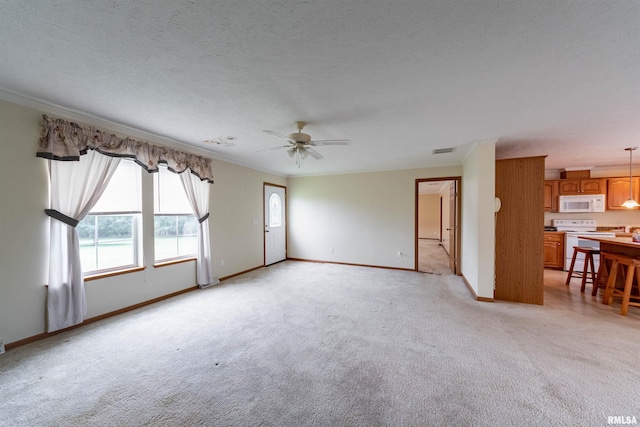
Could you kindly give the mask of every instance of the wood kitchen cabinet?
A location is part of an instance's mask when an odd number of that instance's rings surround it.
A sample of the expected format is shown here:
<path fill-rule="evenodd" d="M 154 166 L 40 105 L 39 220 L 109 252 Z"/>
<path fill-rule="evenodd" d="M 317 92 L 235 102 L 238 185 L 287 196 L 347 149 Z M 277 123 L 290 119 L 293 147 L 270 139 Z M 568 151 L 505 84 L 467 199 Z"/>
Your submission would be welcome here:
<path fill-rule="evenodd" d="M 558 190 L 559 180 L 545 180 L 544 185 L 544 211 L 549 212 L 558 212 Z"/>
<path fill-rule="evenodd" d="M 553 232 L 545 232 L 544 235 L 543 252 L 544 268 L 550 268 L 561 269 L 564 267 L 565 249 L 564 241 L 565 233 Z"/>
<path fill-rule="evenodd" d="M 595 194 L 606 194 L 606 187 L 607 179 L 563 179 L 558 181 L 558 195 L 572 195 Z"/>
<path fill-rule="evenodd" d="M 616 210 L 626 210 L 630 208 L 622 207 L 622 203 L 629 199 L 629 183 L 630 185 L 629 177 L 624 178 L 609 178 L 607 184 L 607 209 Z M 637 202 L 640 198 L 640 177 L 632 177 L 632 196 Z M 632 208 L 637 210 L 639 208 Z"/>

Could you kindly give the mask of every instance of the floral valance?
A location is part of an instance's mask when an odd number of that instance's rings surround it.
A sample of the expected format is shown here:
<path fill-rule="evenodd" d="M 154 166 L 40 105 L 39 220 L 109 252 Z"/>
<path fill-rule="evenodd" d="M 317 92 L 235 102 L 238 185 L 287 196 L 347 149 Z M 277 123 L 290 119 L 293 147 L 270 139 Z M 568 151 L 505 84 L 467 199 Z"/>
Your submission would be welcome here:
<path fill-rule="evenodd" d="M 211 159 L 167 147 L 159 146 L 130 138 L 121 138 L 113 134 L 88 126 L 82 126 L 76 123 L 60 119 L 51 118 L 43 114 L 40 135 L 37 146 L 37 156 L 53 160 L 79 160 L 81 155 L 85 154 L 89 148 L 108 156 L 133 158 L 137 163 L 149 172 L 157 172 L 160 163 L 165 163 L 172 172 L 183 173 L 188 167 L 194 175 L 198 176 L 202 180 L 213 184 L 213 178 L 211 168 Z"/>

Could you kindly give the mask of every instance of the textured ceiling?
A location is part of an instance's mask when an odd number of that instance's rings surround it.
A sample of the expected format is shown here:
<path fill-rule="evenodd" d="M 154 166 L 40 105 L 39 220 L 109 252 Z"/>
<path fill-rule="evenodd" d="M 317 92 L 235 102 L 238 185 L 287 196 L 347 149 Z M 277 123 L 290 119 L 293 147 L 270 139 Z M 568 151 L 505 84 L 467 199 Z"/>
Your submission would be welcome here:
<path fill-rule="evenodd" d="M 284 175 L 321 174 L 459 164 L 474 141 L 497 140 L 497 158 L 548 155 L 547 168 L 629 165 L 625 147 L 640 145 L 640 2 L 608 0 L 410 1 L 346 1 L 342 0 L 280 1 L 72 1 L 0 0 L 0 90 L 56 105 L 212 151 L 212 156 Z M 258 150 L 281 145 L 282 140 L 261 131 L 267 129 L 286 134 L 295 132 L 295 120 L 307 120 L 305 131 L 315 139 L 348 138 L 353 144 L 345 147 L 318 147 L 324 160 L 305 159 L 300 170 L 284 150 L 257 154 Z M 202 140 L 236 136 L 235 146 L 222 147 L 204 144 Z M 432 149 L 456 147 L 453 154 L 432 155 Z"/>

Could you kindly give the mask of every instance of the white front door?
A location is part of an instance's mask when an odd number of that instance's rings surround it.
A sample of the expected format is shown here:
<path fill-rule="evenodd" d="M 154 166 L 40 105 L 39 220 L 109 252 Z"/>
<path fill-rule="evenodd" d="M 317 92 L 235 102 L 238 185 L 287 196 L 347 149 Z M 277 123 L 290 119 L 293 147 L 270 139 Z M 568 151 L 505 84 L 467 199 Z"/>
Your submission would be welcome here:
<path fill-rule="evenodd" d="M 268 184 L 264 184 L 264 212 L 265 234 L 265 266 L 281 261 L 286 260 L 286 210 L 285 187 L 282 187 Z"/>

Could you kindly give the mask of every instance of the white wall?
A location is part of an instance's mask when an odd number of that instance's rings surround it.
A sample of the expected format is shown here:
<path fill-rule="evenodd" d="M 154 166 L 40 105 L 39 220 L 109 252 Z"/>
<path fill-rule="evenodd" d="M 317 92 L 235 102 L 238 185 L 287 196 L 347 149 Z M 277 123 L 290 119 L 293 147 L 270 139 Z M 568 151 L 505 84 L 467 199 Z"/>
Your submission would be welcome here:
<path fill-rule="evenodd" d="M 264 261 L 263 182 L 286 186 L 287 182 L 286 178 L 223 162 L 214 160 L 213 166 L 215 183 L 212 188 L 211 201 L 211 214 L 210 219 L 212 238 L 212 253 L 214 269 L 220 278 L 263 265 Z M 220 266 L 223 259 L 225 266 Z"/>
<path fill-rule="evenodd" d="M 494 298 L 495 243 L 494 203 L 495 197 L 495 142 L 476 143 L 463 163 L 462 188 L 462 241 L 461 245 L 463 249 L 462 266 L 462 273 L 479 298 Z"/>
<path fill-rule="evenodd" d="M 0 100 L 0 199 L 0 243 L 0 339 L 9 343 L 45 332 L 45 317 L 46 285 L 48 278 L 48 228 L 49 220 L 43 210 L 48 207 L 48 169 L 46 160 L 35 157 L 35 143 L 39 135 L 41 111 Z M 286 185 L 286 178 L 256 171 L 214 159 L 213 168 L 215 183 L 211 187 L 210 210 L 210 223 L 214 276 L 223 277 L 263 265 L 262 215 L 263 181 Z M 158 268 L 153 268 L 153 222 L 152 175 L 141 169 L 143 193 L 143 229 L 144 271 L 86 282 L 86 289 L 89 318 L 195 286 L 195 261 Z M 225 259 L 225 267 L 220 266 L 220 259 Z M 157 144 L 170 145 L 163 141 Z"/>
<path fill-rule="evenodd" d="M 590 177 L 593 178 L 622 177 L 629 177 L 629 165 L 627 164 L 623 166 L 618 165 L 614 166 L 597 166 L 590 169 Z M 561 179 L 561 174 L 562 170 L 558 169 L 545 169 L 545 180 L 550 180 Z M 634 163 L 631 171 L 633 176 L 640 176 L 640 164 L 637 163 L 638 159 L 634 155 Z"/>
<path fill-rule="evenodd" d="M 47 276 L 48 244 L 48 219 L 43 210 L 48 207 L 48 170 L 46 160 L 35 158 L 35 143 L 39 134 L 40 124 L 40 114 L 36 111 L 0 101 L 0 201 L 0 306 L 0 337 L 5 343 L 43 332 Z"/>
<path fill-rule="evenodd" d="M 446 167 L 396 171 L 293 178 L 289 178 L 289 221 L 288 256 L 293 258 L 414 269 L 415 265 L 415 179 L 460 176 L 462 172 L 461 166 Z M 397 251 L 402 252 L 402 257 L 397 257 Z"/>

